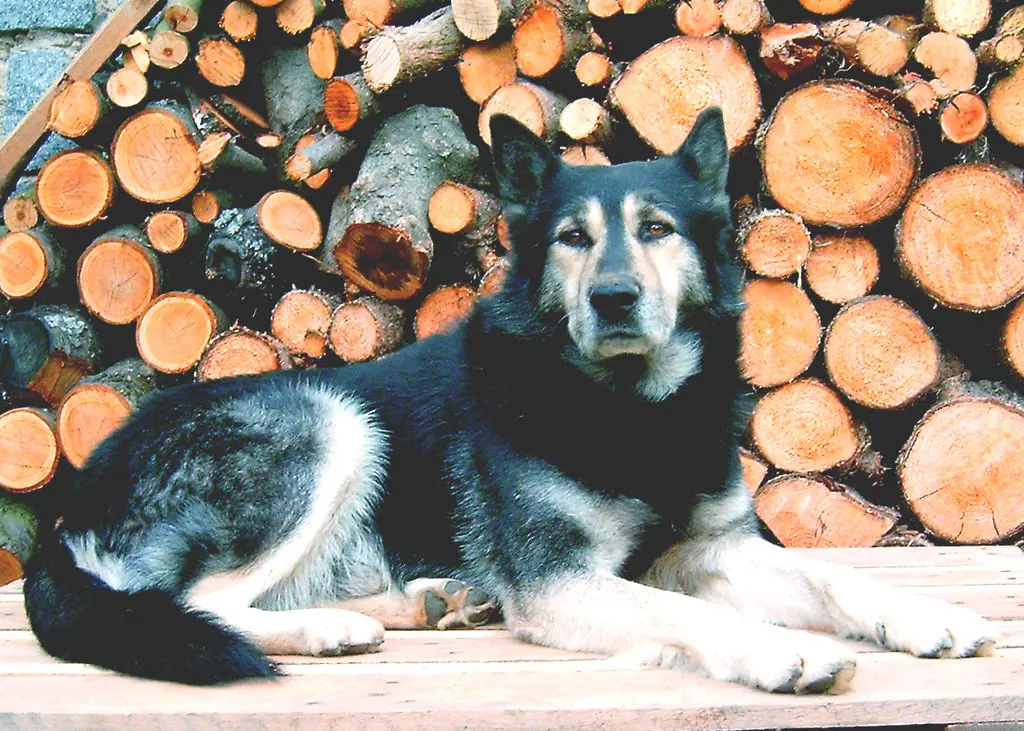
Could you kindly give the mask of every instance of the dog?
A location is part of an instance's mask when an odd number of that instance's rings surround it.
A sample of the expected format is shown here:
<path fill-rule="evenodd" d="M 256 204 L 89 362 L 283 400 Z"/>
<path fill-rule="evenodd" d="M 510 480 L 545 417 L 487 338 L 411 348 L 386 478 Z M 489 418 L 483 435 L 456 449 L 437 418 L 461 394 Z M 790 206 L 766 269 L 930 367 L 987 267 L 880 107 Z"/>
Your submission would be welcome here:
<path fill-rule="evenodd" d="M 330 655 L 377 650 L 390 628 L 475 626 L 500 611 L 512 633 L 528 642 L 690 670 L 769 691 L 820 692 L 843 689 L 855 671 L 855 653 L 833 639 L 804 629 L 872 640 L 887 648 L 925 657 L 962 657 L 990 652 L 994 639 L 986 622 L 966 610 L 899 592 L 842 567 L 827 565 L 762 540 L 737 460 L 745 390 L 737 364 L 742 275 L 731 252 L 730 204 L 726 190 L 729 156 L 721 113 L 709 108 L 673 156 L 600 168 L 566 166 L 530 132 L 506 116 L 491 121 L 496 184 L 514 244 L 508 280 L 455 330 L 417 342 L 375 363 L 238 378 L 177 387 L 156 393 L 99 447 L 70 491 L 64 517 L 28 563 L 24 595 L 32 628 L 47 652 L 142 677 L 203 685 L 277 674 L 267 654 Z"/>

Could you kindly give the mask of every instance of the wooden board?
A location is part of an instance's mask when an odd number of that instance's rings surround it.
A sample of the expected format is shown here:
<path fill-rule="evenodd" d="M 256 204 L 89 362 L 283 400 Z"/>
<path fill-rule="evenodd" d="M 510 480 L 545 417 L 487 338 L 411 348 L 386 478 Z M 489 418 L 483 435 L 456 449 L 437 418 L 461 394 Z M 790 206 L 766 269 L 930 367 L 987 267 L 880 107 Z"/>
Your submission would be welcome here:
<path fill-rule="evenodd" d="M 890 583 L 969 606 L 996 620 L 1001 636 L 998 657 L 954 661 L 914 659 L 860 643 L 849 643 L 861 653 L 857 675 L 850 693 L 829 697 L 771 695 L 670 670 L 624 669 L 597 657 L 522 644 L 503 631 L 390 632 L 381 653 L 347 658 L 279 658 L 288 677 L 275 682 L 252 682 L 225 688 L 192 688 L 120 677 L 89 666 L 55 662 L 41 651 L 27 627 L 18 583 L 0 591 L 0 729 L 84 730 L 118 728 L 254 731 L 277 728 L 300 731 L 339 726 L 369 731 L 387 728 L 547 728 L 697 728 L 716 729 L 791 728 L 1024 722 L 1024 555 L 1014 547 L 980 548 L 817 550 L 815 555 L 858 567 Z"/>

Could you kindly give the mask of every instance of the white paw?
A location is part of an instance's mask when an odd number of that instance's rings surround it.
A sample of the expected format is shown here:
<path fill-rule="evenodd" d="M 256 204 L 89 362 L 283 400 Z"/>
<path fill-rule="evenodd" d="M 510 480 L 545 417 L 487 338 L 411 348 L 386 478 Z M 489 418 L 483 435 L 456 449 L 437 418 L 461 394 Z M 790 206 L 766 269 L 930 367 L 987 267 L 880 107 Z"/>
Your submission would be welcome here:
<path fill-rule="evenodd" d="M 383 627 L 376 619 L 354 612 L 337 609 L 312 609 L 303 611 L 303 625 L 301 633 L 301 642 L 306 654 L 316 656 L 351 654 L 377 651 L 383 641 L 385 632 Z"/>
<path fill-rule="evenodd" d="M 905 652 L 921 657 L 959 658 L 994 654 L 996 635 L 992 625 L 973 612 L 951 604 L 917 597 L 913 597 L 884 614 L 877 628 L 879 643 L 889 649 Z"/>

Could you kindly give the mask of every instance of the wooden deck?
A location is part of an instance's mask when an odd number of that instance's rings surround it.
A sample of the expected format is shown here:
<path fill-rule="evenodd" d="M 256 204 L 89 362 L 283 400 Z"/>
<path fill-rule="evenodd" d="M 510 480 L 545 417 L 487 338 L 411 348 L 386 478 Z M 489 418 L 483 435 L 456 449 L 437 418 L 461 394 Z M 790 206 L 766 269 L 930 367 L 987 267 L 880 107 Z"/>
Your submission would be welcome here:
<path fill-rule="evenodd" d="M 361 731 L 388 728 L 515 728 L 732 729 L 1024 722 L 1024 554 L 1014 547 L 839 549 L 815 551 L 819 556 L 861 567 L 881 579 L 972 608 L 996 622 L 1001 633 L 999 657 L 962 660 L 920 660 L 855 643 L 862 654 L 852 691 L 832 697 L 770 695 L 669 670 L 616 668 L 601 659 L 521 644 L 500 629 L 444 632 L 391 632 L 380 654 L 331 659 L 281 658 L 287 677 L 275 682 L 252 682 L 224 688 L 191 688 L 121 677 L 84 665 L 57 663 L 42 652 L 28 630 L 18 584 L 0 590 L 0 729 L 125 729 L 226 730 L 357 728 Z"/>

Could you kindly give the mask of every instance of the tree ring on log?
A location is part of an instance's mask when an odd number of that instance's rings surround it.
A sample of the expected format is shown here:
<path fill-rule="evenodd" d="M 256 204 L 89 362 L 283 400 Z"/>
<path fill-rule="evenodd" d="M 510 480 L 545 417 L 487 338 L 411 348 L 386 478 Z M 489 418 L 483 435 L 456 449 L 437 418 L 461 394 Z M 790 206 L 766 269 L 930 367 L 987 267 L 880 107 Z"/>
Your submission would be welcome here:
<path fill-rule="evenodd" d="M 30 297 L 40 290 L 50 275 L 50 269 L 43 243 L 30 232 L 13 232 L 0 239 L 0 292 L 10 299 L 18 299 Z"/>
<path fill-rule="evenodd" d="M 49 482 L 56 472 L 60 458 L 55 422 L 48 412 L 35 408 L 19 408 L 0 414 L 0 433 L 3 437 L 0 441 L 0 486 L 11 492 L 28 492 L 40 488 Z"/>
<path fill-rule="evenodd" d="M 195 366 L 218 327 L 218 316 L 205 299 L 197 295 L 185 292 L 169 292 L 152 301 L 138 320 L 136 335 L 137 350 L 144 360 L 157 371 L 173 374 L 183 373 Z"/>
<path fill-rule="evenodd" d="M 168 203 L 176 201 L 191 193 L 199 183 L 202 173 L 202 165 L 198 156 L 198 147 L 187 125 L 174 114 L 162 109 L 148 109 L 138 113 L 125 122 L 115 134 L 111 147 L 114 168 L 118 179 L 125 191 L 139 200 L 150 203 Z"/>
<path fill-rule="evenodd" d="M 322 223 L 316 211 L 306 199 L 291 191 L 277 190 L 266 194 L 257 205 L 259 225 L 266 235 L 276 243 L 294 250 L 308 252 L 319 248 L 323 241 L 323 230 Z"/>
<path fill-rule="evenodd" d="M 120 426 L 133 410 L 130 402 L 113 388 L 99 384 L 82 384 L 71 390 L 60 405 L 57 419 L 61 446 L 65 456 L 75 468 L 81 469 L 97 445 L 107 436 Z"/>
<path fill-rule="evenodd" d="M 82 304 L 94 315 L 108 323 L 120 325 L 134 322 L 142 313 L 158 293 L 159 281 L 153 255 L 141 244 L 125 238 L 103 238 L 90 245 L 79 259 L 77 276 Z"/>
<path fill-rule="evenodd" d="M 96 153 L 88 150 L 69 150 L 56 155 L 44 164 L 38 176 L 36 186 L 37 205 L 44 218 L 53 225 L 68 228 L 80 228 L 93 224 L 106 213 L 112 202 L 115 188 L 114 175 L 105 160 Z"/>
<path fill-rule="evenodd" d="M 791 381 L 803 373 L 812 363 L 819 347 L 821 336 L 821 323 L 816 310 L 805 293 L 791 282 L 763 279 L 749 281 L 743 292 L 746 307 L 740 321 L 741 347 L 740 362 L 743 375 L 752 385 L 759 387 L 775 386 Z"/>

